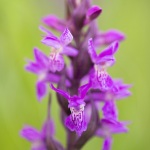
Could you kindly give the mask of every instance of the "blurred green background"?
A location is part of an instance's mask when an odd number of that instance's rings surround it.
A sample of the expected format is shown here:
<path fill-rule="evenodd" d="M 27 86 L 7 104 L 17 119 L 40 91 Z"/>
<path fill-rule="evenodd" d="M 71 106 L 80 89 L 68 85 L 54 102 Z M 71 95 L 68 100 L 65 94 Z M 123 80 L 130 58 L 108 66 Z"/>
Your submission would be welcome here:
<path fill-rule="evenodd" d="M 64 7 L 63 0 L 14 0 L 10 1 L 6 0 L 0 0 L 0 150 L 26 150 L 30 149 L 30 143 L 20 137 L 19 132 L 24 124 L 29 124 L 39 129 L 41 127 L 46 115 L 47 109 L 47 97 L 41 103 L 37 102 L 35 94 L 35 83 L 36 79 L 35 75 L 28 73 L 24 71 L 25 58 L 33 58 L 32 50 L 35 45 L 47 52 L 50 50 L 40 43 L 41 37 L 41 33 L 38 29 L 39 24 L 41 24 L 41 18 L 48 14 L 54 13 L 63 18 L 64 14 Z M 112 76 L 118 78 L 123 78 L 126 83 L 132 83 L 133 85 L 131 97 L 117 103 L 119 108 L 119 116 L 120 120 L 129 120 L 133 123 L 129 127 L 130 130 L 128 134 L 114 135 L 114 139 L 113 150 L 139 150 L 143 149 L 148 150 L 150 149 L 150 132 L 149 128 L 150 120 L 150 93 L 149 89 L 150 79 L 149 72 L 150 74 L 150 47 L 149 49 L 150 41 L 150 16 L 149 18 L 150 10 L 149 8 L 150 4 L 150 0 L 123 0 L 125 1 L 117 0 L 95 0 L 94 3 L 100 5 L 103 9 L 103 14 L 99 17 L 98 22 L 100 29 L 105 30 L 112 28 L 118 29 L 124 32 L 127 37 L 126 41 L 121 44 L 120 49 L 116 55 L 117 62 L 109 71 Z M 59 109 L 55 101 L 55 97 L 53 97 L 52 106 L 52 114 L 55 119 L 56 129 L 56 138 L 60 140 L 65 145 L 65 134 L 58 117 Z M 97 138 L 93 138 L 90 142 L 86 144 L 82 150 L 101 149 L 102 139 Z"/>

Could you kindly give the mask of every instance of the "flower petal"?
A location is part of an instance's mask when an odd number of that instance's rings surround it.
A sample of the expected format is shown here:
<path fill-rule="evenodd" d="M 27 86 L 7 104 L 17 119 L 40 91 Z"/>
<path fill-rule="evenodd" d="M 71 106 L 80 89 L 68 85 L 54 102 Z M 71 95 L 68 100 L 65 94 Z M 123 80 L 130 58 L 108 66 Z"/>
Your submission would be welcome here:
<path fill-rule="evenodd" d="M 44 67 L 40 67 L 42 66 L 32 61 L 28 60 L 27 59 L 28 63 L 29 64 L 25 65 L 25 69 L 30 72 L 35 73 L 33 74 L 38 74 L 43 68 Z"/>
<path fill-rule="evenodd" d="M 116 41 L 120 41 L 119 42 L 125 39 L 125 35 L 121 32 L 117 30 L 113 29 L 111 30 L 109 30 L 105 32 L 99 34 L 99 35 L 96 39 L 96 43 L 98 44 L 99 42 L 99 45 L 106 44 L 104 45 L 108 45 Z"/>
<path fill-rule="evenodd" d="M 55 47 L 53 48 L 60 49 L 61 47 L 60 42 L 58 38 L 53 36 L 48 36 L 44 37 L 41 41 L 42 43 L 48 46 Z"/>
<path fill-rule="evenodd" d="M 65 121 L 65 125 L 69 128 L 70 131 L 74 131 L 75 129 L 75 127 L 71 119 L 70 120 L 70 116 L 68 117 L 67 117 Z"/>
<path fill-rule="evenodd" d="M 104 117 L 108 119 L 112 119 L 117 120 L 118 118 L 118 113 L 117 108 L 113 100 L 108 100 L 110 101 L 106 101 L 102 109 Z"/>
<path fill-rule="evenodd" d="M 111 150 L 112 144 L 112 138 L 110 137 L 106 138 L 105 137 L 102 150 Z"/>
<path fill-rule="evenodd" d="M 69 56 L 77 56 L 78 54 L 78 50 L 74 48 L 69 46 L 66 46 L 62 49 L 64 50 L 60 53 L 65 54 Z"/>
<path fill-rule="evenodd" d="M 50 84 L 51 89 L 55 91 L 63 96 L 68 100 L 70 97 L 70 95 L 66 92 L 65 92 L 62 90 L 58 89 L 53 86 L 53 84 Z"/>
<path fill-rule="evenodd" d="M 55 37 L 55 35 L 47 29 L 42 26 L 39 26 L 39 28 L 42 32 L 46 33 L 46 35 Z"/>
<path fill-rule="evenodd" d="M 119 43 L 117 42 L 115 42 L 101 52 L 98 56 L 97 64 L 98 63 L 103 63 L 101 64 L 106 63 L 107 66 L 112 66 L 114 64 L 115 60 L 115 59 L 113 55 L 117 52 L 119 45 Z"/>
<path fill-rule="evenodd" d="M 54 72 L 59 71 L 61 71 L 64 67 L 65 63 L 64 65 L 64 60 L 62 56 L 63 55 L 57 54 L 55 55 L 54 53 L 55 56 L 55 58 L 51 52 L 51 55 L 49 61 L 49 67 L 50 71 Z"/>
<path fill-rule="evenodd" d="M 113 86 L 113 81 L 110 75 L 104 72 L 105 73 L 101 72 L 100 74 L 96 75 L 95 76 L 95 77 L 91 79 L 93 86 L 92 84 L 93 88 L 100 88 L 100 90 L 104 92 L 112 88 Z"/>
<path fill-rule="evenodd" d="M 86 16 L 85 24 L 86 24 L 95 19 L 99 16 L 102 11 L 103 10 L 99 7 L 95 5 L 96 6 L 92 6 L 92 7 L 88 9 Z"/>
<path fill-rule="evenodd" d="M 129 88 L 133 85 L 128 84 L 124 84 L 121 80 L 114 80 L 114 87 L 112 92 L 114 93 L 116 99 L 120 99 L 125 98 L 131 95 L 131 91 L 130 93 Z"/>
<path fill-rule="evenodd" d="M 82 98 L 84 98 L 88 91 L 91 86 L 88 82 L 87 84 L 83 85 L 80 87 L 79 86 L 78 93 L 79 91 L 79 96 Z"/>
<path fill-rule="evenodd" d="M 84 144 L 94 135 L 97 128 L 99 124 L 99 117 L 98 110 L 97 110 L 95 105 L 93 101 L 91 100 L 93 99 L 90 100 L 91 104 L 91 110 L 90 121 L 89 121 L 87 129 L 81 137 L 77 139 L 76 143 L 75 141 L 75 146 L 77 149 L 81 149 Z"/>
<path fill-rule="evenodd" d="M 61 32 L 63 32 L 65 28 L 66 24 L 65 22 L 54 15 L 49 15 L 45 17 L 41 20 L 46 24 L 46 25 L 52 28 Z"/>
<path fill-rule="evenodd" d="M 20 134 L 24 139 L 25 137 L 28 141 L 32 142 L 36 140 L 41 138 L 40 133 L 39 131 L 34 128 L 30 126 L 26 125 L 27 126 L 23 126 L 25 127 L 21 130 Z"/>
<path fill-rule="evenodd" d="M 37 97 L 40 102 L 45 95 L 46 95 L 47 91 L 46 83 L 41 81 L 42 82 L 37 82 L 36 87 Z"/>
<path fill-rule="evenodd" d="M 81 117 L 79 114 L 75 115 L 73 114 L 71 115 L 70 116 L 66 118 L 65 125 L 70 129 L 68 130 L 74 131 L 79 135 L 77 136 L 81 136 L 82 132 L 85 131 L 86 131 L 87 127 L 87 125 L 85 121 L 84 115 L 83 113 Z"/>
<path fill-rule="evenodd" d="M 47 56 L 41 51 L 37 48 L 34 48 L 34 53 L 35 59 L 37 63 L 46 67 L 48 64 L 49 60 Z"/>
<path fill-rule="evenodd" d="M 126 127 L 127 123 L 128 122 L 121 122 L 111 119 L 101 119 L 101 123 L 102 127 L 99 128 L 97 132 L 97 135 L 100 136 L 107 136 L 104 134 L 108 133 L 106 134 L 110 136 L 111 136 L 111 134 L 125 133 L 128 132 L 128 128 Z M 107 132 L 106 131 L 104 130 L 107 130 Z"/>
<path fill-rule="evenodd" d="M 73 37 L 71 33 L 67 27 L 62 34 L 60 38 L 60 40 L 63 46 L 64 45 L 65 46 L 69 44 L 69 42 L 70 44 L 73 39 Z"/>
<path fill-rule="evenodd" d="M 95 63 L 97 62 L 97 55 L 94 47 L 92 37 L 90 40 L 89 38 L 88 45 L 88 52 L 94 64 Z"/>
<path fill-rule="evenodd" d="M 99 54 L 99 58 L 102 58 L 108 56 L 113 56 L 116 52 L 118 50 L 119 44 L 118 42 L 115 42 L 113 43 L 105 49 Z"/>

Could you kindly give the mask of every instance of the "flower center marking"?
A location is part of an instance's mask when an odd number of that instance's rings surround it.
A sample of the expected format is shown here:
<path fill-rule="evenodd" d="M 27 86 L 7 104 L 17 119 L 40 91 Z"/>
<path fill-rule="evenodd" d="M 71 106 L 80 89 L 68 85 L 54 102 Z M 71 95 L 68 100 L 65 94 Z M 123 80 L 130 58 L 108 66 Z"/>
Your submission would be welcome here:
<path fill-rule="evenodd" d="M 83 114 L 84 116 L 84 106 L 86 105 L 83 104 L 79 106 L 79 108 L 74 107 L 70 107 L 71 114 L 71 118 L 74 125 L 75 125 L 76 129 L 78 129 L 78 130 L 82 128 L 83 121 L 84 117 Z"/>

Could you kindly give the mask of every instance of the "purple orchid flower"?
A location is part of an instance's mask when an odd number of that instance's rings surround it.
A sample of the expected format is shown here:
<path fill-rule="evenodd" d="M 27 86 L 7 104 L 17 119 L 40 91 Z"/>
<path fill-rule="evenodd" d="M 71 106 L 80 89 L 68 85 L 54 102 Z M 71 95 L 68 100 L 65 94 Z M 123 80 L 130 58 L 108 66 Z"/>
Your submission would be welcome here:
<path fill-rule="evenodd" d="M 72 96 L 71 96 L 66 92 L 62 90 L 55 88 L 51 83 L 51 86 L 50 87 L 55 91 L 60 94 L 67 99 L 69 103 L 68 107 L 70 108 L 71 114 L 71 115 L 66 118 L 65 125 L 72 131 L 76 131 L 76 132 L 80 137 L 83 131 L 86 131 L 87 127 L 87 124 L 85 120 L 84 108 L 85 106 L 84 98 L 87 92 L 90 87 L 90 85 L 88 84 L 81 86 L 78 91 L 79 91 L 79 96 L 76 95 Z"/>
<path fill-rule="evenodd" d="M 26 70 L 33 73 L 37 75 L 38 79 L 37 80 L 36 87 L 36 91 L 38 100 L 42 100 L 42 98 L 46 95 L 47 91 L 47 87 L 46 83 L 52 82 L 53 83 L 58 83 L 60 79 L 60 75 L 54 74 L 51 70 L 49 66 L 49 58 L 42 52 L 37 48 L 34 48 L 34 53 L 35 61 L 28 60 L 28 64 L 25 67 Z M 66 81 L 66 85 L 68 86 L 70 85 L 69 81 Z"/>
<path fill-rule="evenodd" d="M 27 61 L 26 70 L 37 75 L 36 89 L 38 100 L 41 100 L 47 93 L 47 83 L 57 94 L 57 98 L 61 114 L 61 119 L 66 131 L 66 142 L 65 149 L 54 137 L 54 127 L 50 117 L 50 104 L 48 108 L 48 117 L 41 130 L 39 131 L 30 126 L 25 126 L 21 131 L 21 136 L 32 143 L 31 150 L 79 150 L 95 135 L 104 139 L 102 150 L 111 150 L 113 139 L 113 134 L 121 133 L 125 133 L 129 130 L 127 128 L 128 122 L 122 122 L 118 120 L 118 110 L 116 104 L 117 100 L 124 98 L 130 95 L 129 89 L 132 85 L 125 84 L 120 80 L 113 79 L 107 72 L 107 68 L 111 67 L 115 62 L 115 58 L 114 56 L 118 49 L 119 42 L 125 39 L 125 35 L 120 31 L 112 29 L 104 32 L 98 29 L 98 26 L 95 21 L 102 12 L 102 10 L 99 6 L 93 5 L 92 7 L 90 0 L 65 0 L 66 11 L 66 15 L 64 20 L 54 15 L 49 15 L 41 19 L 43 23 L 52 29 L 61 33 L 60 37 L 56 37 L 50 30 L 40 25 L 40 29 L 43 33 L 41 42 L 50 48 L 50 54 L 47 56 L 37 48 L 34 49 L 34 61 L 29 60 Z M 96 51 L 97 47 L 102 47 L 105 46 L 109 46 L 97 55 Z M 69 64 L 65 62 L 64 56 L 69 57 Z M 63 91 L 69 87 L 69 92 Z M 57 88 L 52 85 L 56 83 Z M 74 44 L 72 41 L 74 36 Z M 102 112 L 102 116 L 98 115 Z M 51 95 L 49 101 L 51 101 Z"/>
<path fill-rule="evenodd" d="M 34 150 L 47 150 L 47 146 L 46 139 L 49 138 L 49 139 L 53 138 L 55 132 L 54 131 L 54 125 L 52 120 L 48 120 L 50 121 L 46 121 L 46 122 L 43 126 L 41 131 L 39 131 L 32 127 L 27 125 L 23 127 L 23 128 L 20 133 L 21 136 L 26 139 L 30 142 L 32 143 L 32 145 L 31 149 Z"/>
<path fill-rule="evenodd" d="M 120 122 L 115 120 L 105 119 L 101 119 L 100 124 L 100 126 L 96 132 L 96 135 L 100 137 L 104 138 L 104 141 L 102 150 L 111 150 L 112 144 L 112 134 L 124 133 L 128 132 L 128 128 L 126 127 L 127 123 L 125 122 Z"/>
<path fill-rule="evenodd" d="M 23 128 L 20 132 L 20 135 L 27 140 L 32 143 L 31 150 L 46 150 L 51 149 L 60 150 L 64 150 L 64 149 L 60 143 L 54 138 L 55 132 L 55 128 L 53 120 L 51 119 L 50 112 L 51 99 L 51 95 L 49 95 L 48 108 L 48 110 L 47 119 L 43 125 L 42 129 L 40 130 L 42 131 L 39 131 L 36 129 L 30 126 L 26 125 Z"/>
<path fill-rule="evenodd" d="M 107 72 L 106 69 L 111 66 L 115 63 L 115 59 L 113 55 L 115 54 L 118 48 L 118 42 L 115 42 L 108 47 L 104 50 L 98 55 L 97 56 L 96 52 L 94 48 L 93 41 L 92 39 L 89 39 L 88 46 L 88 51 L 90 55 L 91 59 L 94 64 L 95 72 L 94 74 L 91 74 L 90 81 L 92 85 L 92 88 L 100 88 L 101 91 L 105 91 L 111 89 L 113 86 L 113 81 L 112 79 Z"/>
<path fill-rule="evenodd" d="M 91 101 L 90 100 L 90 98 L 91 96 L 96 103 L 96 101 L 105 102 L 115 100 L 120 100 L 127 97 L 131 95 L 131 91 L 130 93 L 129 88 L 131 88 L 132 85 L 130 84 L 124 84 L 122 80 L 113 80 L 113 85 L 112 89 L 108 90 L 104 92 L 95 91 L 91 92 L 90 93 L 86 95 L 85 100 L 87 102 Z"/>
<path fill-rule="evenodd" d="M 73 40 L 73 37 L 69 30 L 69 29 L 66 28 L 60 37 L 61 38 L 58 38 L 49 31 L 49 32 L 45 29 L 42 27 L 41 30 L 45 32 L 47 35 L 42 39 L 42 43 L 48 46 L 52 47 L 49 58 L 49 66 L 51 67 L 51 71 L 53 72 L 60 71 L 64 68 L 64 60 L 62 56 L 62 55 L 66 54 L 65 55 L 74 57 L 77 56 L 78 52 L 79 51 L 74 48 L 70 46 L 66 46 Z"/>

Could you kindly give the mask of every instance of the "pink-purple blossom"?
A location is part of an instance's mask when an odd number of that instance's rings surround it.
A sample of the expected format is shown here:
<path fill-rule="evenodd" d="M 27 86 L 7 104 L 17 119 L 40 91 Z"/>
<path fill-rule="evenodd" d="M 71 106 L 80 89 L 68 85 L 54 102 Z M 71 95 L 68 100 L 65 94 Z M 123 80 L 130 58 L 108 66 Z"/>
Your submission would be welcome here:
<path fill-rule="evenodd" d="M 50 47 L 51 47 L 51 51 L 49 55 L 49 63 L 50 69 L 52 72 L 61 71 L 64 67 L 64 60 L 62 55 L 65 55 L 74 57 L 78 54 L 78 50 L 72 47 L 66 45 L 70 44 L 73 39 L 73 37 L 69 30 L 66 27 L 65 29 L 61 35 L 60 38 L 58 38 L 54 35 L 52 33 L 48 32 L 47 33 L 42 40 L 42 43 Z M 45 32 L 47 31 L 46 29 Z"/>
<path fill-rule="evenodd" d="M 54 138 L 55 133 L 55 129 L 53 121 L 49 119 L 50 120 L 48 120 L 44 123 L 42 128 L 41 131 L 39 131 L 36 129 L 28 125 L 25 125 L 21 131 L 20 130 L 20 135 L 24 138 L 28 140 L 28 141 L 32 143 L 31 148 L 31 150 L 45 150 L 55 148 L 57 148 L 61 146 L 62 147 L 58 141 Z"/>
<path fill-rule="evenodd" d="M 70 116 L 67 117 L 65 123 L 68 128 L 72 131 L 76 131 L 76 132 L 80 137 L 83 131 L 86 131 L 87 127 L 87 124 L 85 120 L 84 108 L 86 104 L 84 101 L 84 96 L 85 98 L 86 93 L 90 87 L 89 84 L 81 86 L 79 89 L 79 94 L 78 96 L 76 95 L 71 96 L 66 92 L 62 90 L 55 88 L 51 83 L 51 88 L 55 91 L 60 94 L 67 99 L 69 104 L 68 103 L 68 107 L 69 107 L 71 112 Z"/>
<path fill-rule="evenodd" d="M 93 40 L 91 39 L 89 39 L 88 46 L 88 51 L 90 55 L 91 59 L 94 64 L 94 72 L 95 73 L 91 74 L 90 81 L 92 85 L 93 88 L 100 88 L 101 91 L 105 91 L 111 89 L 113 86 L 113 81 L 109 74 L 107 72 L 107 68 L 113 65 L 115 62 L 114 54 L 115 54 L 118 48 L 118 42 L 115 42 L 110 45 L 110 46 L 105 49 L 98 55 L 97 56 L 96 51 L 94 47 Z"/>
<path fill-rule="evenodd" d="M 47 56 L 41 51 L 37 48 L 34 48 L 33 53 L 34 51 L 34 56 L 35 60 L 34 61 L 28 60 L 27 61 L 27 65 L 25 67 L 26 70 L 37 75 L 36 90 L 38 100 L 42 100 L 42 98 L 46 95 L 47 91 L 47 83 L 58 83 L 60 79 L 60 75 L 58 74 L 54 74 L 51 70 L 49 64 L 49 60 L 48 56 Z M 66 81 L 66 85 L 69 86 L 70 84 L 70 82 L 68 81 Z"/>
<path fill-rule="evenodd" d="M 95 21 L 102 12 L 102 8 L 96 5 L 92 5 L 90 0 L 66 0 L 66 19 L 61 19 L 54 15 L 48 15 L 41 20 L 48 27 L 40 26 L 39 28 L 43 33 L 41 42 L 49 48 L 51 52 L 47 55 L 37 48 L 34 48 L 33 52 L 34 56 L 34 60 L 27 60 L 27 63 L 25 67 L 26 71 L 33 73 L 37 76 L 36 85 L 36 91 L 37 99 L 41 101 L 49 93 L 55 92 L 57 95 L 57 100 L 60 112 L 61 112 L 60 119 L 66 133 L 66 144 L 65 149 L 55 137 L 53 121 L 48 114 L 48 119 L 44 122 L 41 131 L 27 125 L 21 130 L 20 135 L 31 143 L 31 150 L 81 150 L 82 148 L 92 137 L 97 136 L 103 139 L 103 143 L 102 150 L 111 150 L 113 142 L 113 134 L 128 133 L 128 121 L 119 121 L 119 110 L 117 106 L 118 100 L 123 99 L 131 95 L 130 89 L 131 85 L 129 84 L 125 84 L 122 79 L 115 79 L 106 71 L 115 64 L 116 60 L 114 55 L 118 50 L 120 44 L 125 38 L 124 33 L 115 29 L 111 29 L 106 31 L 99 30 L 97 22 Z M 61 35 L 58 37 L 53 34 L 50 29 L 54 29 L 56 31 Z M 98 49 L 104 49 L 98 54 Z M 54 118 L 56 116 L 50 115 Z M 48 110 L 50 111 L 50 106 Z"/>

